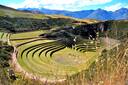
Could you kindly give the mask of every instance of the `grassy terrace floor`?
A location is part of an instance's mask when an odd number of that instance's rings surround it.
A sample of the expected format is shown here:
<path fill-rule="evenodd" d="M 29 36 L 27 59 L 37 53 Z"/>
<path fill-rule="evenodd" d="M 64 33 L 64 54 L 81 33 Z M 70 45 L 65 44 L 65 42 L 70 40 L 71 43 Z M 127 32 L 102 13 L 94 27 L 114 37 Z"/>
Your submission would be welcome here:
<path fill-rule="evenodd" d="M 23 52 L 25 49 L 25 48 L 36 45 L 41 43 L 52 42 L 50 41 L 40 40 L 42 41 L 38 41 L 30 43 L 24 45 L 19 47 L 18 50 L 19 52 L 17 58 L 20 65 L 27 71 L 41 76 L 44 77 L 44 76 L 48 78 L 54 79 L 56 77 L 63 78 L 67 75 L 71 75 L 75 73 L 80 72 L 82 69 L 87 68 L 88 65 L 86 64 L 89 62 L 93 62 L 97 55 L 98 57 L 98 51 L 96 52 L 88 52 L 84 53 L 73 50 L 75 49 L 65 48 L 63 49 L 54 53 L 52 57 L 50 57 L 50 53 L 51 53 L 49 49 L 51 49 L 51 51 L 61 48 L 63 48 L 63 46 L 61 45 L 57 45 L 56 43 L 52 45 L 52 43 L 45 45 L 39 46 L 35 48 L 34 47 L 27 50 L 23 53 Z M 41 53 L 40 57 L 39 55 L 43 49 L 42 55 Z M 47 54 L 46 56 L 46 52 L 48 52 Z"/>
<path fill-rule="evenodd" d="M 35 31 L 29 32 L 19 33 L 13 34 L 10 36 L 11 42 L 13 45 L 21 44 L 22 43 L 30 41 L 37 39 L 39 39 L 39 35 L 48 31 L 44 31 L 40 30 L 41 31 Z"/>
<path fill-rule="evenodd" d="M 0 32 L 0 39 L 4 41 L 8 41 L 6 40 L 8 39 L 10 34 L 8 33 Z"/>
<path fill-rule="evenodd" d="M 32 39 L 27 39 L 29 40 L 15 40 L 11 41 L 11 44 L 14 45 L 23 44 L 17 47 L 18 52 L 17 56 L 17 60 L 20 66 L 27 72 L 37 76 L 45 78 L 51 80 L 61 79 L 65 79 L 68 76 L 70 76 L 88 68 L 91 63 L 99 56 L 101 52 L 102 46 L 98 46 L 100 47 L 97 49 L 95 47 L 95 43 L 88 43 L 91 41 L 86 40 L 82 40 L 84 41 L 80 44 L 76 45 L 72 48 L 69 48 L 59 42 L 55 40 L 40 40 L 32 41 Z M 44 32 L 39 31 L 35 31 L 33 32 L 29 32 L 14 34 L 12 34 L 10 39 L 27 38 L 36 37 Z M 24 42 L 28 42 L 29 43 L 24 43 Z M 30 36 L 31 35 L 33 36 Z"/>
<path fill-rule="evenodd" d="M 11 38 L 12 39 L 17 39 L 28 38 L 37 37 L 41 34 L 47 32 L 47 31 L 42 30 L 44 31 L 41 30 L 39 31 L 34 31 L 30 32 L 18 33 L 12 35 Z"/>

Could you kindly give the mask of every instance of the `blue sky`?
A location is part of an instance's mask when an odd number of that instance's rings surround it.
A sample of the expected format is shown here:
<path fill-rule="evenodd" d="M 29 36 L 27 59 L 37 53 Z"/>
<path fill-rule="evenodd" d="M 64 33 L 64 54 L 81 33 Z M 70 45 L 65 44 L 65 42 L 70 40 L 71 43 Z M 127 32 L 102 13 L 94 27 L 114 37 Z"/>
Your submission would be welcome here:
<path fill-rule="evenodd" d="M 8 6 L 14 8 L 24 8 L 22 7 L 31 8 L 45 8 L 50 9 L 61 10 L 76 11 L 84 10 L 97 9 L 99 8 L 104 9 L 110 11 L 114 11 L 119 9 L 123 7 L 128 8 L 128 0 L 0 0 L 0 4 Z"/>

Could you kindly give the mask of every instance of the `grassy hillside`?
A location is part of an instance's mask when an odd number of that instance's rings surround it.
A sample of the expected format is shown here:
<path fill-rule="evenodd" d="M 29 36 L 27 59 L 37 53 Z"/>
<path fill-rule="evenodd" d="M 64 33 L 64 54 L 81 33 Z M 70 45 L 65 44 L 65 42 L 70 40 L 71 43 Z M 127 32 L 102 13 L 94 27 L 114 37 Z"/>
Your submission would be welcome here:
<path fill-rule="evenodd" d="M 12 17 L 17 17 L 30 18 L 40 19 L 42 18 L 46 18 L 48 17 L 42 14 L 35 14 L 37 15 L 27 12 L 17 11 L 17 10 L 7 7 L 0 5 L 0 16 L 8 16 L 14 18 Z"/>
<path fill-rule="evenodd" d="M 1 28 L 6 31 L 15 32 L 31 31 L 36 30 L 45 30 L 43 29 L 47 30 L 52 29 L 59 27 L 73 26 L 84 24 L 95 23 L 100 22 L 96 20 L 85 20 L 77 19 L 65 16 L 59 15 L 47 15 L 39 14 L 35 14 L 28 12 L 18 11 L 14 9 L 0 5 L 0 28 Z"/>
<path fill-rule="evenodd" d="M 0 28 L 4 28 L 4 30 L 14 32 L 27 31 L 43 29 L 49 29 L 54 27 L 58 27 L 58 26 L 60 27 L 70 25 L 74 24 L 71 22 L 75 21 L 75 20 L 68 17 L 60 16 L 52 15 L 54 16 L 48 15 L 38 14 L 34 14 L 27 12 L 18 11 L 14 9 L 6 7 L 0 5 Z"/>
<path fill-rule="evenodd" d="M 61 15 L 50 15 L 46 14 L 48 15 L 44 14 L 46 15 L 42 14 L 35 14 L 30 12 L 24 11 L 18 11 L 15 9 L 1 5 L 0 6 L 0 16 L 8 16 L 14 18 L 12 17 L 17 17 L 28 18 L 41 19 L 46 18 L 46 19 L 50 17 L 53 18 L 72 18 L 70 17 L 65 16 Z"/>

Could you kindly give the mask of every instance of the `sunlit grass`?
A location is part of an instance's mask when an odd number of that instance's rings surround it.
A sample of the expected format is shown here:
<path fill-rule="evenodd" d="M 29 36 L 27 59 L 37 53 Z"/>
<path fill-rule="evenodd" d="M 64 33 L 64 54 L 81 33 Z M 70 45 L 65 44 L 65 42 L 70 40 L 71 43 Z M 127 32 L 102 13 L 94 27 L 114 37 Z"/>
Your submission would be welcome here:
<path fill-rule="evenodd" d="M 41 46 L 38 47 L 30 51 L 28 55 L 28 58 L 26 57 L 27 51 L 22 55 L 23 50 L 31 46 L 37 45 L 41 43 L 52 42 L 54 41 L 52 40 L 37 40 L 39 41 L 30 42 L 19 47 L 18 48 L 18 57 L 17 55 L 18 62 L 22 67 L 24 69 L 28 72 L 33 73 L 39 76 L 45 77 L 49 79 L 55 79 L 56 77 L 61 79 L 66 78 L 67 75 L 70 76 L 80 72 L 85 69 L 86 69 L 90 66 L 92 62 L 94 62 L 98 55 L 99 57 L 101 50 L 98 50 L 94 52 L 88 52 L 90 51 L 83 53 L 84 52 L 80 52 L 74 49 L 69 48 L 65 48 L 61 50 L 54 53 L 54 56 L 53 54 L 51 59 L 50 54 L 50 52 L 47 53 L 48 56 L 45 55 L 45 52 L 50 49 L 48 46 L 52 45 L 52 44 L 46 45 L 45 47 L 41 48 Z M 36 35 L 43 32 L 37 31 L 33 32 L 29 32 L 14 34 L 11 36 L 11 40 L 12 39 L 22 38 L 34 37 L 39 35 Z M 29 40 L 22 40 L 12 41 L 10 42 L 14 45 L 18 45 L 16 44 L 29 41 L 31 41 L 31 39 Z M 63 46 L 63 45 L 59 44 L 61 45 L 55 43 L 55 46 L 53 43 L 53 45 L 54 46 L 50 48 L 55 48 L 56 49 L 52 49 L 53 51 Z M 39 54 L 43 48 L 47 48 L 40 56 L 39 58 Z M 85 43 L 89 44 L 90 41 L 88 40 L 82 40 L 84 41 L 80 43 Z M 33 57 L 34 50 L 35 51 L 38 50 L 34 55 Z M 28 36 L 31 34 L 32 34 L 32 36 Z M 33 67 L 30 66 L 32 65 Z M 39 49 L 40 48 L 42 49 Z"/>
<path fill-rule="evenodd" d="M 32 37 L 36 38 L 34 37 L 40 37 L 38 36 L 48 31 L 42 30 L 40 30 L 38 31 L 26 32 L 13 34 L 11 35 L 11 39 L 17 39 L 30 38 L 34 38 Z"/>

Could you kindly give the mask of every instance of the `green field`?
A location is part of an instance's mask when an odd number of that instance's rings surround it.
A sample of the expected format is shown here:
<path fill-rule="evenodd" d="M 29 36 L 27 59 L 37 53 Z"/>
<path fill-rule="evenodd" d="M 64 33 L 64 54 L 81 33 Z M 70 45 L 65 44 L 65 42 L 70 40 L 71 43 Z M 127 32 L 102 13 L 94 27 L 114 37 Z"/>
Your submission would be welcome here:
<path fill-rule="evenodd" d="M 17 45 L 18 54 L 17 55 L 17 60 L 21 67 L 27 72 L 34 75 L 51 80 L 61 79 L 65 79 L 67 77 L 65 76 L 70 76 L 77 73 L 81 72 L 83 70 L 87 69 L 94 60 L 98 57 L 102 47 L 98 46 L 100 45 L 97 46 L 99 49 L 96 48 L 96 46 L 95 42 L 91 43 L 89 43 L 93 41 L 88 40 L 84 40 L 80 43 L 76 45 L 75 45 L 71 48 L 66 47 L 63 43 L 62 45 L 59 40 L 52 40 L 36 38 L 37 37 L 42 33 L 45 33 L 42 31 L 36 31 L 32 32 L 28 32 L 22 33 L 12 34 L 10 38 L 11 42 L 11 44 L 15 46 Z M 14 39 L 21 39 L 19 40 L 12 40 Z M 34 38 L 32 39 L 26 39 L 28 38 Z"/>
<path fill-rule="evenodd" d="M 40 30 L 39 31 L 35 31 L 29 32 L 19 33 L 13 34 L 11 35 L 11 39 L 17 39 L 28 38 L 32 38 L 39 37 L 40 34 L 47 32 L 48 31 Z"/>
<path fill-rule="evenodd" d="M 7 40 L 8 39 L 10 34 L 8 33 L 0 32 L 0 39 L 3 40 Z"/>
<path fill-rule="evenodd" d="M 36 31 L 28 32 L 21 33 L 11 34 L 10 39 L 12 44 L 15 45 L 26 42 L 38 39 L 40 39 L 39 35 L 43 33 L 48 32 L 46 31 L 42 30 L 44 31 L 40 30 L 40 31 Z"/>

